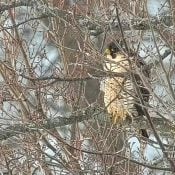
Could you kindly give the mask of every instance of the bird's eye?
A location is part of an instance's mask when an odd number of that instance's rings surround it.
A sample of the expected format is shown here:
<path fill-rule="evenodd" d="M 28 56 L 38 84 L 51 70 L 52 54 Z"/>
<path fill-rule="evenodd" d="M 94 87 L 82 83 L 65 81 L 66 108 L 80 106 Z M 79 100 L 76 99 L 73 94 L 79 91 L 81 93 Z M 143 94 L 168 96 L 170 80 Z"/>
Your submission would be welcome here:
<path fill-rule="evenodd" d="M 115 53 L 116 52 L 116 48 L 112 48 L 111 51 L 111 52 Z"/>

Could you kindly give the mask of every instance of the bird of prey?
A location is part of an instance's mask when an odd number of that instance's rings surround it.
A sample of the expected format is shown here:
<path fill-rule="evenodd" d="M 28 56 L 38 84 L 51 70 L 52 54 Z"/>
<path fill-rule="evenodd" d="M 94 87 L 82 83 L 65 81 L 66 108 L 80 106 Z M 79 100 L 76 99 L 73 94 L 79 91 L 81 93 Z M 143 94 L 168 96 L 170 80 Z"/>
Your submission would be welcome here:
<path fill-rule="evenodd" d="M 143 83 L 142 78 L 149 78 L 149 71 L 146 67 L 146 65 L 142 59 L 136 54 L 132 52 L 132 53 L 127 54 L 120 46 L 113 42 L 109 43 L 105 52 L 106 59 L 104 65 L 104 70 L 113 73 L 120 73 L 126 76 L 117 76 L 106 78 L 105 82 L 104 91 L 104 103 L 106 107 L 108 113 L 110 114 L 113 124 L 120 123 L 124 121 L 128 118 L 132 120 L 132 121 L 138 117 L 144 116 L 144 112 L 143 107 L 140 102 L 140 97 L 147 103 L 149 99 L 149 92 Z M 141 134 L 145 137 L 149 137 L 145 129 L 141 129 Z M 141 95 L 141 97 L 138 95 L 138 90 Z"/>

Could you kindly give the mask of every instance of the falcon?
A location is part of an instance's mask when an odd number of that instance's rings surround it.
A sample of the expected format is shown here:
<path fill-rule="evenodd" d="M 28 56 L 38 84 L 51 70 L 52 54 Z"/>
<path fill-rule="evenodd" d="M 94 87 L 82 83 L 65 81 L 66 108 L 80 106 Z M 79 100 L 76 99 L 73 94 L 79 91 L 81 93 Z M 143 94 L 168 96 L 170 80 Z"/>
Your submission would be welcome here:
<path fill-rule="evenodd" d="M 121 123 L 127 119 L 131 119 L 132 121 L 138 117 L 144 117 L 144 112 L 143 107 L 140 103 L 140 98 L 142 98 L 144 102 L 148 103 L 149 99 L 149 92 L 145 86 L 144 87 L 143 78 L 149 78 L 149 71 L 147 66 L 143 60 L 136 54 L 132 52 L 128 54 L 120 46 L 113 42 L 109 43 L 105 52 L 106 59 L 104 65 L 104 70 L 111 73 L 119 73 L 124 76 L 116 76 L 110 77 L 105 79 L 104 94 L 104 103 L 106 107 L 107 111 L 110 115 L 113 124 Z M 141 129 L 141 135 L 148 138 L 148 135 L 145 129 Z M 137 94 L 139 90 L 141 97 Z"/>

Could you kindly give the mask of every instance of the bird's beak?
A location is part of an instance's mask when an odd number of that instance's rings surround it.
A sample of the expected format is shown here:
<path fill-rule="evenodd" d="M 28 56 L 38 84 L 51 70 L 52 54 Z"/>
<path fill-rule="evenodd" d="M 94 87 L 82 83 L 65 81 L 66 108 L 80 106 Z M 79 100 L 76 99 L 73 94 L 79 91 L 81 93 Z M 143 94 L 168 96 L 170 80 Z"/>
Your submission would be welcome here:
<path fill-rule="evenodd" d="M 110 55 L 111 54 L 109 49 L 106 49 L 104 53 L 105 57 L 107 55 Z"/>

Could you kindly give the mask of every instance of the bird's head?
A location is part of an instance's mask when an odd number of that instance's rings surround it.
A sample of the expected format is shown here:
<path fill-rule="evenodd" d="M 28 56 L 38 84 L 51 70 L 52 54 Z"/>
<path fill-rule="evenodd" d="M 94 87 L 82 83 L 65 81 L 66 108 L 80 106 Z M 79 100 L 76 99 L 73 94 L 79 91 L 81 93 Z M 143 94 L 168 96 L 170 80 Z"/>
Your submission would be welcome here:
<path fill-rule="evenodd" d="M 110 42 L 107 46 L 107 47 L 104 53 L 106 57 L 108 55 L 110 55 L 113 59 L 117 56 L 116 55 L 120 50 L 117 45 L 113 42 Z"/>

